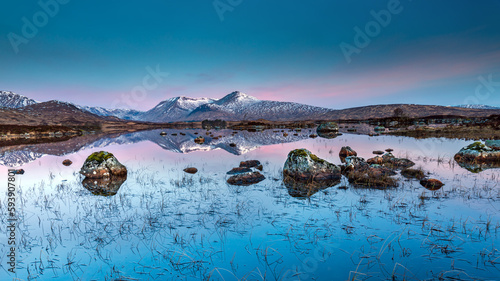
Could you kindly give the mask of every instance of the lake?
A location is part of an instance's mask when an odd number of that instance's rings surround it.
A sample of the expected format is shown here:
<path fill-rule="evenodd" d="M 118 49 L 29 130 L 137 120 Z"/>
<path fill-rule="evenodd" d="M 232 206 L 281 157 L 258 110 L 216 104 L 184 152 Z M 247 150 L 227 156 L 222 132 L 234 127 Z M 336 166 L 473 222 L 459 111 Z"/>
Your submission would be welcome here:
<path fill-rule="evenodd" d="M 460 167 L 453 159 L 454 154 L 472 141 L 433 138 L 421 140 L 406 137 L 362 135 L 347 133 L 332 139 L 308 138 L 315 130 L 304 129 L 285 137 L 281 131 L 254 132 L 223 130 L 214 132 L 218 139 L 211 138 L 202 130 L 173 130 L 164 130 L 168 136 L 160 136 L 160 130 L 109 136 L 89 136 L 58 143 L 17 146 L 0 148 L 0 173 L 7 177 L 9 167 L 24 168 L 25 174 L 16 176 L 16 214 L 18 221 L 16 236 L 16 275 L 8 272 L 7 219 L 7 180 L 2 186 L 0 231 L 2 235 L 0 279 L 43 280 L 391 280 L 497 280 L 500 275 L 499 231 L 500 227 L 500 169 L 490 169 L 476 174 Z M 437 191 L 426 190 L 417 180 L 400 179 L 399 187 L 383 189 L 352 187 L 343 176 L 340 184 L 321 190 L 308 198 L 292 197 L 283 182 L 282 169 L 289 151 L 299 148 L 306 148 L 320 157 L 337 165 L 342 164 L 338 156 L 341 146 L 349 146 L 366 159 L 374 156 L 371 151 L 392 148 L 395 156 L 408 158 L 446 185 Z M 95 195 L 81 184 L 83 177 L 78 173 L 88 155 L 99 150 L 110 151 L 128 170 L 128 178 L 112 197 Z M 263 164 L 264 181 L 250 186 L 234 186 L 226 183 L 226 173 L 242 161 L 257 159 Z M 207 136 L 206 144 L 197 144 L 192 140 L 199 135 Z M 196 167 L 200 171 L 193 175 L 182 172 L 185 167 Z M 68 158 L 74 163 L 68 167 L 61 163 Z"/>

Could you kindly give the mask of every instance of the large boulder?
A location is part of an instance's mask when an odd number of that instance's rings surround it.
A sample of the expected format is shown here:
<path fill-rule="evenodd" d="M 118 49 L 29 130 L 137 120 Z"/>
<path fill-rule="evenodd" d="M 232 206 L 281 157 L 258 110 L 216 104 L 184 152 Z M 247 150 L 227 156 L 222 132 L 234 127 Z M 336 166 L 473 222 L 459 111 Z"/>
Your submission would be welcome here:
<path fill-rule="evenodd" d="M 455 161 L 462 167 L 470 171 L 475 173 L 480 172 L 487 169 L 496 168 L 500 168 L 500 145 L 499 141 L 486 141 L 484 145 L 482 142 L 475 142 L 467 146 L 462 148 L 454 157 Z"/>
<path fill-rule="evenodd" d="M 127 175 L 127 168 L 123 165 L 115 158 L 113 154 L 103 151 L 95 152 L 88 156 L 80 171 L 81 174 L 88 178 L 95 179 L 110 177 L 114 176 L 118 177 L 122 177 Z"/>
<path fill-rule="evenodd" d="M 313 181 L 332 180 L 339 180 L 341 176 L 340 169 L 339 167 L 318 157 L 306 149 L 297 149 L 290 152 L 284 165 L 283 172 L 284 177 L 289 177 L 296 180 L 308 181 L 315 180 Z"/>

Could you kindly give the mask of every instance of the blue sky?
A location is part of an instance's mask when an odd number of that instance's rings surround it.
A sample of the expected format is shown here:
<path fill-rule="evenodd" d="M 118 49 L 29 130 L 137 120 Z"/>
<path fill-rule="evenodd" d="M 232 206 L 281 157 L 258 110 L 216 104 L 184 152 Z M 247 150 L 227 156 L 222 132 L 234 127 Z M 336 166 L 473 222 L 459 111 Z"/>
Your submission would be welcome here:
<path fill-rule="evenodd" d="M 0 10 L 0 89 L 13 91 L 41 101 L 59 99 L 85 105 L 149 109 L 162 100 L 176 96 L 207 97 L 218 98 L 236 90 L 264 99 L 291 101 L 333 108 L 343 108 L 373 104 L 408 103 L 450 105 L 466 103 L 476 103 L 500 106 L 500 0 L 468 1 L 389 0 L 385 1 L 269 1 L 260 0 L 172 1 L 100 1 L 56 0 L 26 1 L 4 1 Z M 156 79 L 150 75 L 151 71 L 157 72 Z M 340 46 L 350 46 L 347 51 Z"/>

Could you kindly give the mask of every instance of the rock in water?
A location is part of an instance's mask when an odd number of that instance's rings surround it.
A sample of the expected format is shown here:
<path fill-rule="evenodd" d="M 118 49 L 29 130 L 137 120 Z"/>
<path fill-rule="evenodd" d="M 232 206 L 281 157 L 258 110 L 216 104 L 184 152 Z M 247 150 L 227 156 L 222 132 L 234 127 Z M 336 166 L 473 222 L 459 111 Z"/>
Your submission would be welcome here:
<path fill-rule="evenodd" d="M 190 174 L 196 174 L 198 171 L 198 169 L 194 167 L 187 167 L 189 168 L 185 168 L 183 171 Z"/>
<path fill-rule="evenodd" d="M 342 162 L 344 162 L 346 157 L 353 156 L 357 156 L 357 152 L 353 150 L 350 146 L 344 146 L 346 147 L 342 147 L 339 153 L 339 156 Z"/>
<path fill-rule="evenodd" d="M 68 159 L 66 159 L 61 163 L 65 166 L 70 166 L 72 163 L 72 161 Z"/>
<path fill-rule="evenodd" d="M 487 169 L 496 168 L 500 168 L 500 148 L 499 150 L 500 141 L 486 141 L 486 145 L 481 142 L 475 142 L 461 149 L 454 157 L 455 161 L 463 168 L 475 173 L 480 172 Z"/>
<path fill-rule="evenodd" d="M 240 174 L 235 175 L 230 177 L 227 181 L 227 183 L 234 185 L 242 185 L 244 186 L 254 184 L 259 182 L 265 179 L 263 175 L 256 171 L 257 172 L 252 172 Z"/>
<path fill-rule="evenodd" d="M 98 152 L 94 152 L 87 158 L 80 171 L 81 174 L 88 178 L 96 179 L 114 176 L 122 177 L 127 175 L 127 171 L 126 167 L 119 162 L 114 156 L 113 154 L 103 151 Z"/>
<path fill-rule="evenodd" d="M 322 133 L 331 132 L 338 132 L 339 128 L 337 124 L 338 123 L 332 122 L 327 122 L 319 125 L 317 129 L 317 132 L 324 132 Z"/>
<path fill-rule="evenodd" d="M 436 179 L 431 179 L 425 178 L 421 180 L 420 179 L 420 184 L 427 189 L 432 190 L 437 190 L 441 188 L 441 187 L 445 185 L 440 181 Z"/>
<path fill-rule="evenodd" d="M 242 174 L 250 172 L 252 172 L 252 170 L 251 168 L 241 167 L 236 167 L 238 168 L 234 168 L 226 173 L 227 174 L 229 175 Z"/>
<path fill-rule="evenodd" d="M 317 135 L 323 138 L 331 139 L 337 137 L 338 135 L 339 126 L 334 122 L 326 122 L 328 123 L 323 123 L 319 125 L 316 131 L 317 131 Z"/>
<path fill-rule="evenodd" d="M 326 180 L 339 180 L 341 176 L 340 169 L 339 167 L 320 158 L 305 149 L 297 149 L 290 152 L 284 165 L 283 172 L 284 176 L 290 177 L 296 180 L 313 180 L 317 181 Z"/>
<path fill-rule="evenodd" d="M 261 171 L 263 170 L 263 167 L 259 160 L 249 160 L 248 161 L 244 161 L 240 162 L 239 168 L 255 168 Z"/>

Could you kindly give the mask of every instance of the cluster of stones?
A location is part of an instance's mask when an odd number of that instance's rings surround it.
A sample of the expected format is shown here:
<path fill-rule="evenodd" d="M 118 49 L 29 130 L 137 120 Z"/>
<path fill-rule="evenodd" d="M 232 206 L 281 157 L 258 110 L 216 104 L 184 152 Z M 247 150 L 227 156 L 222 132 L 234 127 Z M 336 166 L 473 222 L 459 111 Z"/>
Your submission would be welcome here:
<path fill-rule="evenodd" d="M 250 160 L 246 161 L 241 161 L 239 167 L 234 168 L 227 172 L 228 175 L 232 175 L 227 179 L 227 183 L 233 185 L 241 185 L 245 186 L 253 184 L 260 182 L 265 179 L 265 176 L 260 173 L 263 169 L 263 165 L 257 160 Z"/>
<path fill-rule="evenodd" d="M 416 164 L 408 159 L 395 157 L 392 153 L 392 148 L 385 151 L 373 151 L 376 156 L 367 160 L 357 156 L 357 152 L 348 146 L 340 148 L 339 156 L 344 165 L 337 166 L 325 160 L 318 157 L 306 149 L 297 149 L 290 152 L 284 165 L 283 170 L 283 181 L 291 196 L 300 197 L 308 197 L 322 189 L 338 184 L 342 174 L 346 177 L 350 183 L 356 186 L 362 186 L 376 188 L 385 188 L 398 186 L 397 171 L 401 169 L 401 175 L 406 177 L 419 179 L 422 186 L 435 191 L 444 185 L 436 179 L 429 179 L 422 170 L 409 168 Z"/>

